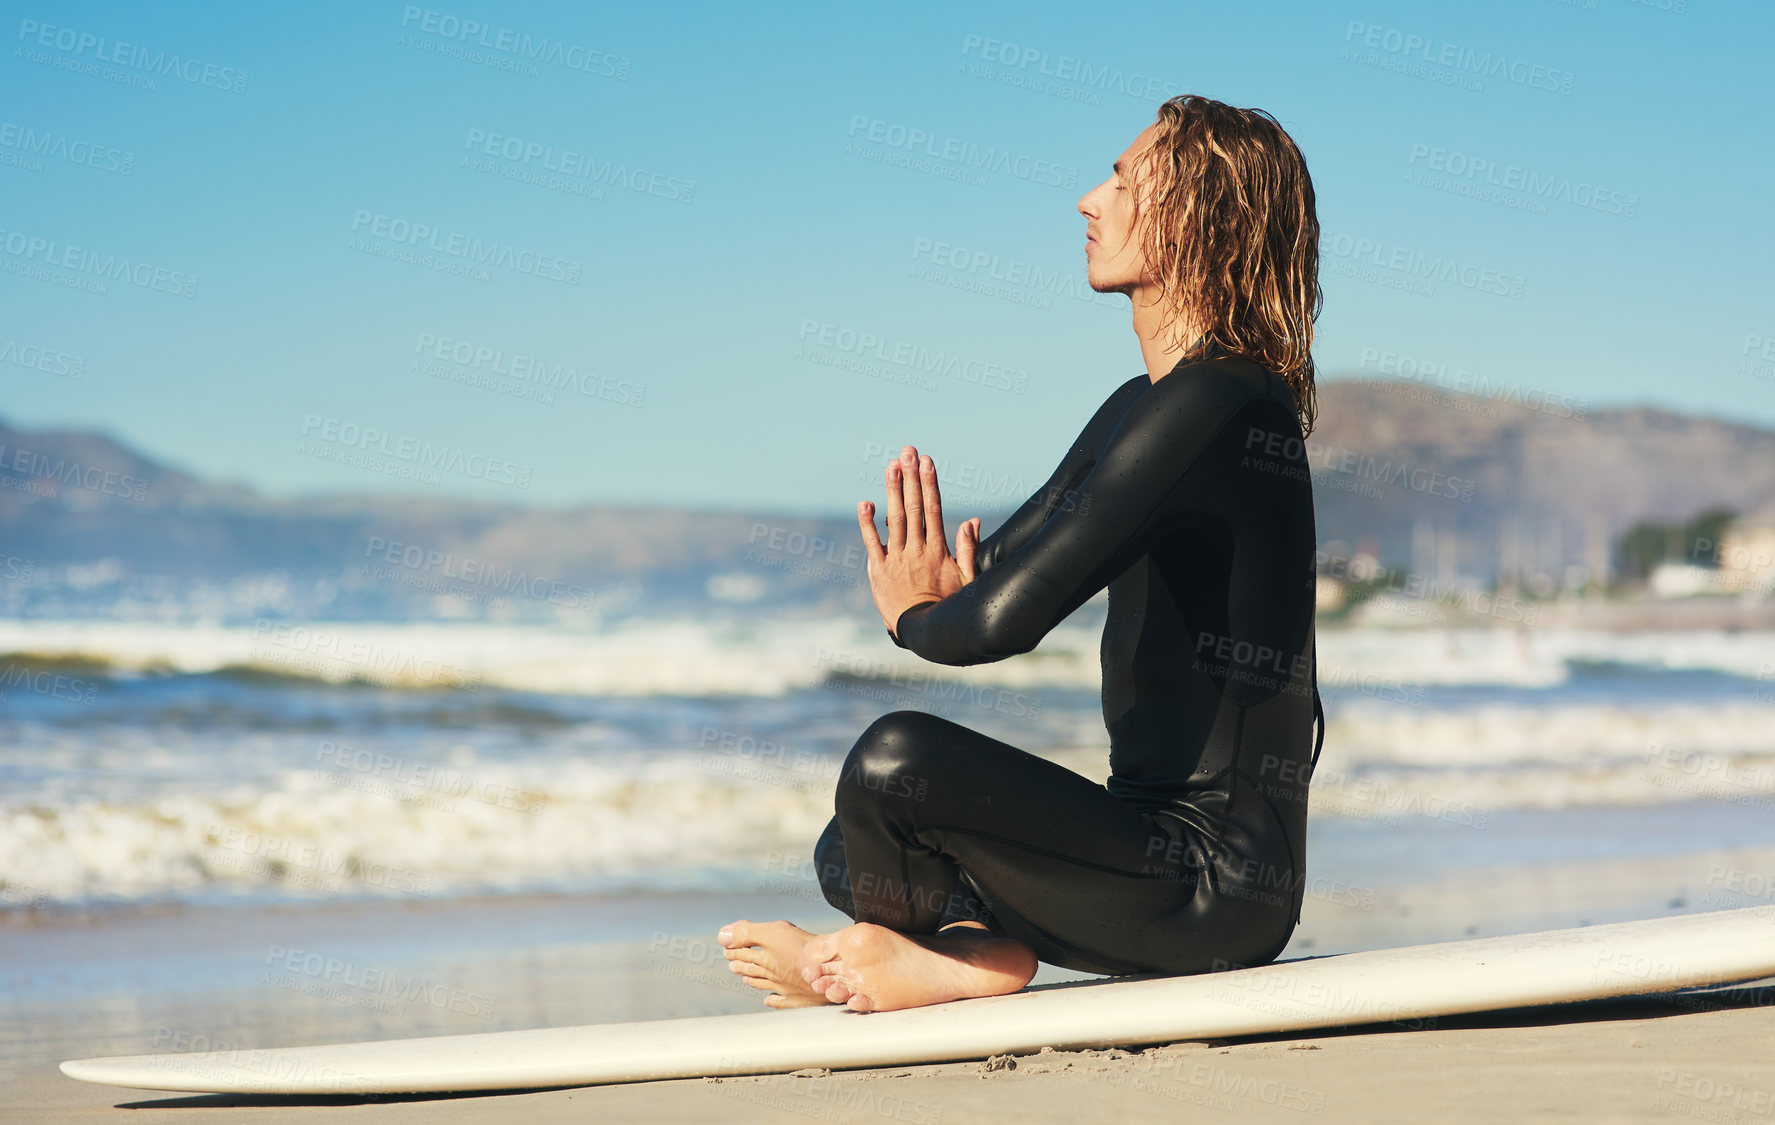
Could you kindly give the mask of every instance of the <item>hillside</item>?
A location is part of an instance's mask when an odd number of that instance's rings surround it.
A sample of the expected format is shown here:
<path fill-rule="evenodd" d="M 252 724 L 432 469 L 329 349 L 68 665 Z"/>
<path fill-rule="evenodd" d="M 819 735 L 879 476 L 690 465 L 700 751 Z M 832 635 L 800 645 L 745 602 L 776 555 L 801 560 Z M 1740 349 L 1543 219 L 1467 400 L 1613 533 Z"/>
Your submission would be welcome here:
<path fill-rule="evenodd" d="M 97 432 L 21 431 L 0 423 L 0 553 L 10 559 L 0 612 L 65 613 L 157 605 L 176 613 L 200 600 L 224 616 L 269 612 L 370 616 L 438 613 L 440 593 L 473 592 L 487 568 L 605 592 L 604 608 L 635 601 L 697 602 L 714 590 L 741 601 L 847 602 L 865 599 L 849 513 L 826 519 L 612 504 L 551 508 L 354 494 L 272 501 L 244 487 L 205 482 Z M 1602 535 L 1610 543 L 1636 519 L 1683 519 L 1719 503 L 1743 511 L 1775 498 L 1775 431 L 1645 407 L 1557 411 L 1436 391 L 1412 383 L 1345 380 L 1321 383 L 1319 425 L 1309 440 L 1320 545 L 1334 556 L 1367 549 L 1384 563 L 1490 584 L 1504 558 L 1525 572 L 1557 576 Z M 545 609 L 520 602 L 511 612 Z"/>

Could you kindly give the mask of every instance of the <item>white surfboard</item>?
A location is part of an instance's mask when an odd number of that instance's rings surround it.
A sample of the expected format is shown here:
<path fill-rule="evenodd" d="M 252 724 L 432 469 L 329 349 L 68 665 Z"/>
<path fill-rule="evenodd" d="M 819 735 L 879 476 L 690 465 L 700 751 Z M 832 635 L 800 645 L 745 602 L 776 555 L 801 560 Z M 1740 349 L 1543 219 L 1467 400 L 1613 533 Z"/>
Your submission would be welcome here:
<path fill-rule="evenodd" d="M 1286 961 L 1262 967 L 1191 976 L 1064 984 L 895 1012 L 858 1014 L 835 1006 L 720 1016 L 278 1049 L 84 1059 L 61 1063 L 65 1075 L 88 1082 L 156 1090 L 310 1095 L 471 1091 L 573 1086 L 704 1076 L 781 1073 L 812 1067 L 851 1068 L 967 1059 L 1056 1048 L 1123 1046 L 1398 1021 L 1520 1006 L 1669 991 L 1775 975 L 1775 905 L 1720 912 Z"/>

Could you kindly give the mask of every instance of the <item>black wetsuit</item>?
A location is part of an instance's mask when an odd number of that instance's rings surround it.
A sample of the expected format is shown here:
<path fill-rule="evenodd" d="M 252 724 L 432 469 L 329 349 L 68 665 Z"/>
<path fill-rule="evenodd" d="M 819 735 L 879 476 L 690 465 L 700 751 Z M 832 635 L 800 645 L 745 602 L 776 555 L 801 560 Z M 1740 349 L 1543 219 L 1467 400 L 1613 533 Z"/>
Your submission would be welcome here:
<path fill-rule="evenodd" d="M 1121 385 L 1102 404 L 1047 483 L 980 545 L 976 579 L 946 599 L 908 608 L 897 621 L 897 643 L 934 663 L 969 666 L 1031 651 L 1054 626 L 1107 585 L 1110 603 L 1101 645 L 1103 710 L 1109 735 L 1111 775 L 1106 785 L 941 717 L 910 710 L 886 714 L 863 732 L 841 770 L 833 820 L 816 845 L 815 864 L 826 899 L 853 918 L 917 934 L 969 917 L 1030 945 L 1044 962 L 1096 973 L 1197 972 L 1274 960 L 1293 932 L 1304 893 L 1307 784 L 1323 735 L 1313 648 L 1315 530 L 1309 472 L 1291 389 L 1268 369 L 1210 346 L 1153 383 L 1144 372 Z"/>

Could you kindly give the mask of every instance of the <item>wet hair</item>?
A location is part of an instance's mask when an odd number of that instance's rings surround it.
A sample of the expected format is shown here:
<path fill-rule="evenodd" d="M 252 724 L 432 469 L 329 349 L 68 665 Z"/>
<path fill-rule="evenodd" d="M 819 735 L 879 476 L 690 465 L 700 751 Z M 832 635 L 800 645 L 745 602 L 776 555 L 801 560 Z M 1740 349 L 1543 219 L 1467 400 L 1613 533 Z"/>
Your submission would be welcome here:
<path fill-rule="evenodd" d="M 1205 348 L 1208 341 L 1269 368 L 1292 387 L 1303 433 L 1311 433 L 1317 412 L 1311 344 L 1323 297 L 1318 280 L 1319 226 L 1312 183 L 1302 153 L 1276 120 L 1262 109 L 1243 109 L 1197 95 L 1181 95 L 1159 106 L 1153 143 L 1141 156 L 1143 171 L 1135 221 L 1144 264 L 1161 286 L 1160 298 L 1177 333 L 1191 322 L 1203 336 L 1192 350 Z"/>

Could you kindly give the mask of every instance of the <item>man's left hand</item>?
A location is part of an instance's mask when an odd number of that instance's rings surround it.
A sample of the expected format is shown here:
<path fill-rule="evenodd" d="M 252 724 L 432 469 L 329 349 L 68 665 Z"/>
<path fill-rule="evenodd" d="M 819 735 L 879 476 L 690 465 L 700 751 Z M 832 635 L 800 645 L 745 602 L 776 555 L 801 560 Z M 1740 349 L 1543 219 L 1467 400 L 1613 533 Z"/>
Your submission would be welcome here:
<path fill-rule="evenodd" d="M 974 579 L 980 519 L 971 519 L 960 525 L 956 554 L 952 555 L 948 547 L 934 462 L 909 445 L 885 468 L 887 545 L 881 543 L 874 524 L 874 505 L 867 501 L 860 502 L 857 513 L 867 559 L 867 570 L 875 603 L 890 633 L 895 632 L 900 614 L 914 605 L 943 599 Z"/>

